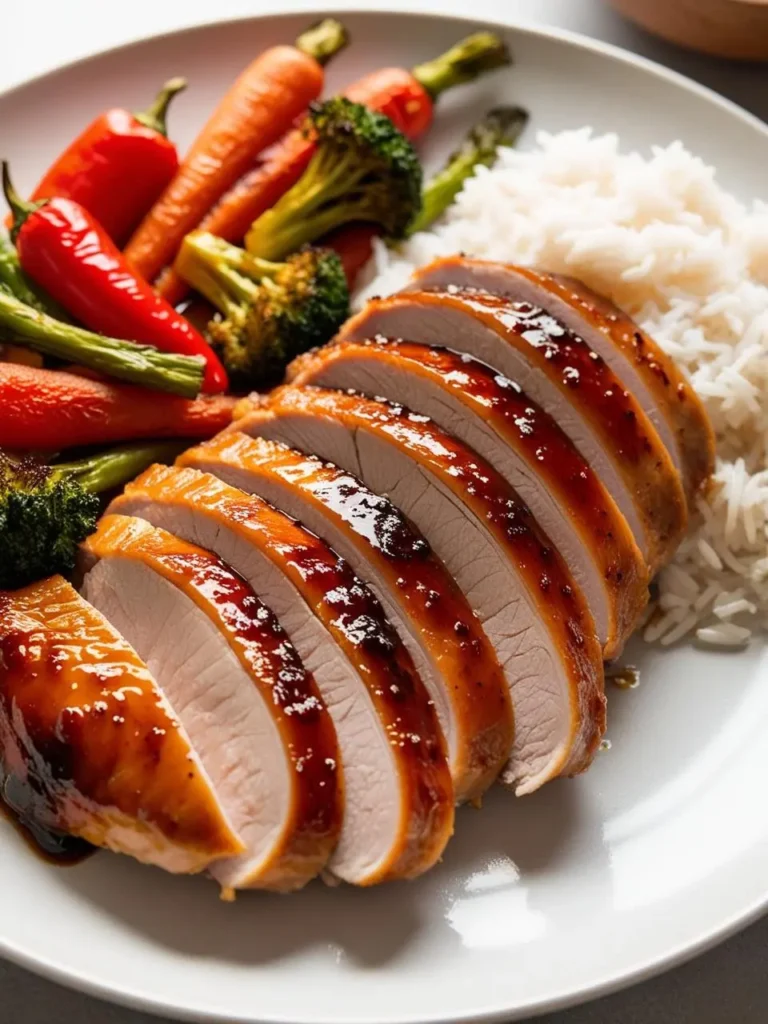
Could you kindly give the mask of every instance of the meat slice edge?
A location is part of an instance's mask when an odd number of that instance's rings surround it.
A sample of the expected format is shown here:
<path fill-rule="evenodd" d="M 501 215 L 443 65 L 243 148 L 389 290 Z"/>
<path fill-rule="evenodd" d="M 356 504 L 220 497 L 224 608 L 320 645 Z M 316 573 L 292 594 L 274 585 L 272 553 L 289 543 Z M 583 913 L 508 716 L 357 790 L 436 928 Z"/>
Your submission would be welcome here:
<path fill-rule="evenodd" d="M 652 573 L 671 557 L 683 536 L 687 523 L 687 504 L 681 480 L 665 448 L 643 410 L 601 359 L 583 340 L 536 307 L 511 302 L 482 292 L 407 292 L 371 302 L 341 330 L 340 339 L 361 340 L 378 335 L 466 352 L 512 379 L 557 423 L 592 467 L 621 510 Z"/>
<path fill-rule="evenodd" d="M 182 463 L 210 472 L 249 493 L 254 492 L 297 519 L 327 541 L 366 579 L 401 637 L 432 697 L 446 740 L 457 802 L 478 797 L 495 779 L 509 756 L 513 734 L 512 711 L 505 682 L 495 653 L 462 593 L 421 536 L 390 501 L 374 494 L 352 476 L 318 460 L 269 441 L 230 432 L 183 454 Z"/>
<path fill-rule="evenodd" d="M 634 394 L 660 436 L 683 479 L 689 505 L 706 484 L 714 469 L 714 433 L 701 401 L 684 373 L 672 358 L 620 308 L 575 278 L 529 267 L 455 256 L 437 260 L 417 270 L 409 289 L 474 288 L 540 307 L 583 338 L 592 349 L 602 356 L 619 379 Z"/>
<path fill-rule="evenodd" d="M 354 391 L 388 400 L 429 416 L 435 423 L 483 456 L 515 489 L 562 556 L 589 604 L 606 659 L 618 656 L 647 601 L 646 566 L 623 516 L 593 471 L 556 424 L 512 382 L 476 360 L 451 351 L 405 342 L 376 339 L 362 342 L 342 341 L 297 358 L 289 369 L 291 382 Z"/>
<path fill-rule="evenodd" d="M 324 543 L 277 510 L 206 473 L 187 468 L 155 466 L 146 472 L 112 504 L 112 510 L 132 514 L 211 550 L 243 576 L 276 615 L 316 681 L 336 728 L 345 795 L 345 814 L 339 842 L 327 865 L 330 873 L 343 880 L 360 886 L 415 875 L 430 867 L 441 854 L 452 828 L 452 793 L 435 720 L 426 696 L 374 597 L 343 560 Z M 404 730 L 410 737 L 406 748 L 398 738 Z"/>
<path fill-rule="evenodd" d="M 188 733 L 247 849 L 244 855 L 212 865 L 212 874 L 225 889 L 255 887 L 287 891 L 301 887 L 323 868 L 337 840 L 341 817 L 341 799 L 335 760 L 338 756 L 334 730 L 314 684 L 273 615 L 256 598 L 251 588 L 217 557 L 137 519 L 114 515 L 103 518 L 94 534 L 83 544 L 85 575 L 81 592 L 141 653 Z"/>
<path fill-rule="evenodd" d="M 355 395 L 288 387 L 272 392 L 267 407 L 238 421 L 240 431 L 282 442 L 332 462 L 359 477 L 373 491 L 389 496 L 423 533 L 467 597 L 496 650 L 509 684 L 516 724 L 515 745 L 504 777 L 521 794 L 530 792 L 557 775 L 578 773 L 590 764 L 604 729 L 605 706 L 601 653 L 590 614 L 557 553 L 542 543 L 533 519 L 499 475 L 471 451 L 433 426 L 427 418 Z"/>
<path fill-rule="evenodd" d="M 66 833 L 175 873 L 193 873 L 210 867 L 215 860 L 239 854 L 243 847 L 189 739 L 147 667 L 124 638 L 59 575 L 12 593 L 0 593 L 0 780 L 13 791 L 15 810 L 28 822 L 45 829 Z"/>

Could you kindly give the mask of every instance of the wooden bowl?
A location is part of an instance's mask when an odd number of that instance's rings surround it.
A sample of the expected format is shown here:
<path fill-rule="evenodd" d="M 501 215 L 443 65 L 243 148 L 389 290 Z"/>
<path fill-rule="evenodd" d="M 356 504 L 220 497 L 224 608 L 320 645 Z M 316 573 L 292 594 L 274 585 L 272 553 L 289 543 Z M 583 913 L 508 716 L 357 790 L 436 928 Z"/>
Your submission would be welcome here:
<path fill-rule="evenodd" d="M 645 29 L 669 41 L 688 48 L 717 56 L 740 60 L 763 61 L 768 60 L 768 0 L 608 0 L 615 9 Z"/>

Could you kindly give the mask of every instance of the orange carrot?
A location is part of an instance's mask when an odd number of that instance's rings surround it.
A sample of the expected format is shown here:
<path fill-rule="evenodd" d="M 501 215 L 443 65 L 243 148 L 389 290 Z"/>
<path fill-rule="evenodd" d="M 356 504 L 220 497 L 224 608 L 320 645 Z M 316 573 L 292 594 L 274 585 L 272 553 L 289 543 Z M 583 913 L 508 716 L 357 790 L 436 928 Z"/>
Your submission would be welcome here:
<path fill-rule="evenodd" d="M 240 242 L 256 217 L 271 207 L 299 180 L 315 150 L 315 143 L 302 129 L 293 129 L 278 143 L 270 147 L 259 157 L 255 166 L 200 223 L 199 230 L 208 231 L 233 242 Z M 156 290 L 172 305 L 179 303 L 189 291 L 189 286 L 172 267 L 168 267 L 156 283 Z"/>
<path fill-rule="evenodd" d="M 468 37 L 437 58 L 408 70 L 392 67 L 384 68 L 368 74 L 348 86 L 342 93 L 345 97 L 389 117 L 398 129 L 411 140 L 425 133 L 432 121 L 435 100 L 446 90 L 471 80 L 481 74 L 509 63 L 510 56 L 503 42 L 491 33 L 481 32 Z M 255 167 L 231 188 L 218 204 L 200 223 L 199 228 L 235 243 L 241 242 L 252 222 L 273 206 L 301 177 L 315 151 L 315 142 L 300 129 L 294 129 L 261 156 Z M 188 285 L 169 267 L 156 284 L 160 294 L 172 304 L 178 303 L 188 293 Z"/>
<path fill-rule="evenodd" d="M 184 235 L 196 227 L 213 204 L 246 172 L 260 152 L 277 141 L 321 92 L 324 79 L 323 64 L 347 42 L 343 26 L 332 19 L 327 19 L 301 35 L 294 46 L 276 46 L 263 53 L 245 69 L 225 96 L 196 139 L 172 180 L 129 241 L 125 253 L 135 270 L 150 281 L 172 261 Z"/>
<path fill-rule="evenodd" d="M 10 363 L 0 363 L 0 446 L 21 450 L 60 450 L 65 448 L 147 438 L 176 437 L 203 439 L 211 437 L 230 423 L 236 399 L 220 395 L 190 400 L 171 395 L 158 396 L 157 392 L 131 385 L 114 384 L 67 372 L 42 369 Z"/>

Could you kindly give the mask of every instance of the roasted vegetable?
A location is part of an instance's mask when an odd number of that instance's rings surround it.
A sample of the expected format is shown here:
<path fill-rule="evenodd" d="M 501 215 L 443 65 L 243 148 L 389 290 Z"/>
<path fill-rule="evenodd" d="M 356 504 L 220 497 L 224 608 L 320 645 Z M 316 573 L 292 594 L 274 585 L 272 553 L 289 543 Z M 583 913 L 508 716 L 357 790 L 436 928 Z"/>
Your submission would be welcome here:
<path fill-rule="evenodd" d="M 185 447 L 180 441 L 155 444 L 128 446 L 71 463 L 49 466 L 26 457 L 16 462 L 0 451 L 0 535 L 4 539 L 0 549 L 0 589 L 16 589 L 41 578 L 57 573 L 68 573 L 74 568 L 77 545 L 93 531 L 100 511 L 99 493 L 124 484 L 155 462 L 172 461 Z"/>
<path fill-rule="evenodd" d="M 25 274 L 21 267 L 17 250 L 8 237 L 0 232 L 0 289 L 11 295 L 40 312 L 46 313 L 64 321 L 68 320 L 66 312 Z"/>
<path fill-rule="evenodd" d="M 469 81 L 486 72 L 508 65 L 511 59 L 505 44 L 494 33 L 480 32 L 467 37 L 443 54 L 410 70 L 394 67 L 382 68 L 352 83 L 342 92 L 346 98 L 385 115 L 411 140 L 425 133 L 431 124 L 435 100 L 446 90 Z M 250 225 L 277 202 L 284 193 L 296 183 L 306 168 L 315 150 L 315 140 L 301 128 L 294 128 L 261 155 L 254 166 L 230 189 L 200 223 L 199 228 L 236 243 L 242 241 Z M 173 268 L 166 268 L 157 283 L 157 290 L 174 305 L 185 297 L 188 287 Z"/>
<path fill-rule="evenodd" d="M 207 233 L 194 233 L 185 239 L 176 264 L 177 272 L 210 301 L 224 317 L 209 324 L 209 334 L 235 384 L 240 387 L 258 386 L 273 382 L 280 376 L 285 366 L 295 355 L 330 339 L 349 313 L 349 295 L 342 265 L 337 255 L 329 250 L 307 247 L 289 257 L 284 263 L 272 263 L 252 256 L 243 250 Z"/>
<path fill-rule="evenodd" d="M 89 376 L 0 361 L 0 446 L 20 450 L 49 450 L 110 444 L 147 438 L 175 438 L 208 439 L 230 423 L 235 400 L 229 396 L 202 396 L 193 400 L 167 394 L 159 402 L 157 393 L 141 387 L 93 379 Z"/>
<path fill-rule="evenodd" d="M 202 358 L 164 353 L 154 348 L 103 336 L 78 327 L 63 323 L 27 305 L 0 290 L 0 339 L 28 347 L 40 353 L 114 377 L 154 389 L 192 398 L 198 395 L 202 387 L 205 364 Z"/>
<path fill-rule="evenodd" d="M 170 101 L 187 85 L 183 78 L 174 78 L 166 83 L 151 106 L 145 111 L 134 114 L 122 108 L 110 109 L 95 119 L 64 151 L 46 173 L 31 196 L 32 201 L 53 197 L 72 199 L 88 210 L 117 245 L 122 246 L 179 168 L 176 147 L 167 137 L 166 116 Z"/>
<path fill-rule="evenodd" d="M 129 267 L 123 255 L 88 212 L 72 200 L 55 198 L 34 203 L 23 202 L 11 185 L 7 162 L 2 163 L 3 190 L 14 217 L 12 234 L 23 270 L 58 301 L 79 321 L 92 330 L 113 337 L 150 346 L 157 350 L 192 356 L 205 361 L 204 389 L 213 393 L 225 391 L 228 382 L 223 368 L 202 336 Z"/>
<path fill-rule="evenodd" d="M 174 259 L 184 236 L 196 227 L 221 195 L 247 171 L 262 150 L 276 142 L 322 91 L 324 80 L 323 65 L 347 43 L 346 31 L 337 20 L 329 18 L 310 28 L 297 39 L 295 46 L 274 46 L 262 53 L 243 71 L 222 99 L 185 156 L 177 173 L 136 231 L 126 247 L 126 256 L 137 271 L 151 282 Z"/>
<path fill-rule="evenodd" d="M 482 120 L 472 128 L 460 146 L 449 158 L 445 166 L 426 183 L 423 190 L 421 210 L 405 231 L 407 236 L 426 229 L 450 206 L 466 180 L 482 165 L 488 166 L 494 161 L 499 146 L 513 146 L 527 122 L 528 114 L 519 107 L 498 107 L 488 112 Z M 374 238 L 380 233 L 373 224 L 357 224 L 344 226 L 324 241 L 338 253 L 342 260 L 350 289 L 354 286 L 357 275 L 372 255 Z"/>
<path fill-rule="evenodd" d="M 423 193 L 421 210 L 408 227 L 406 233 L 409 237 L 418 231 L 427 229 L 451 205 L 467 179 L 474 174 L 479 166 L 489 166 L 495 161 L 499 147 L 514 145 L 527 123 L 528 113 L 519 107 L 497 107 L 488 112 L 470 131 L 457 149 L 449 157 L 445 166 L 427 182 Z"/>
<path fill-rule="evenodd" d="M 309 128 L 317 140 L 317 149 L 302 177 L 272 208 L 256 220 L 246 236 L 246 249 L 254 255 L 265 259 L 278 260 L 346 223 L 354 221 L 370 221 L 379 225 L 384 233 L 394 238 L 401 237 L 420 209 L 422 178 L 421 166 L 412 145 L 387 117 L 343 98 L 335 98 L 311 107 Z"/>

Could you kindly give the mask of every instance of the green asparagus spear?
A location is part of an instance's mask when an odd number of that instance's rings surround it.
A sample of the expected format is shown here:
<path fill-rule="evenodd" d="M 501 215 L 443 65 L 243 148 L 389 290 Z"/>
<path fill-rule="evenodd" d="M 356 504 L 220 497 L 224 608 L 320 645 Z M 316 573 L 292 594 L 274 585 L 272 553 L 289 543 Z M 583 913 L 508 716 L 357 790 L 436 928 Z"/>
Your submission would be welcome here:
<path fill-rule="evenodd" d="M 451 204 L 467 179 L 474 174 L 479 165 L 489 166 L 494 162 L 498 148 L 502 146 L 514 146 L 528 120 L 528 113 L 521 108 L 500 106 L 489 111 L 479 123 L 472 128 L 458 149 L 452 153 L 444 167 L 426 183 L 423 190 L 421 211 L 411 223 L 407 231 L 408 238 L 418 231 L 426 230 Z"/>
<path fill-rule="evenodd" d="M 31 348 L 41 353 L 137 384 L 189 398 L 197 396 L 201 389 L 205 364 L 202 358 L 179 355 L 159 351 L 152 347 L 102 336 L 82 328 L 63 323 L 0 290 L 0 338 Z"/>
<path fill-rule="evenodd" d="M 99 495 L 124 484 L 155 462 L 171 463 L 189 445 L 181 440 L 132 444 L 100 453 L 78 461 L 50 466 L 39 463 L 29 457 L 14 462 L 0 450 L 0 528 L 3 538 L 2 556 L 0 560 L 0 589 L 14 589 L 57 572 L 68 573 L 74 568 L 78 544 L 94 530 L 101 510 Z"/>
<path fill-rule="evenodd" d="M 102 493 L 121 486 L 134 479 L 149 466 L 155 463 L 171 464 L 189 445 L 189 441 L 173 441 L 141 442 L 128 444 L 91 455 L 72 462 L 54 463 L 51 468 L 53 473 L 75 480 L 80 487 L 92 493 Z"/>

